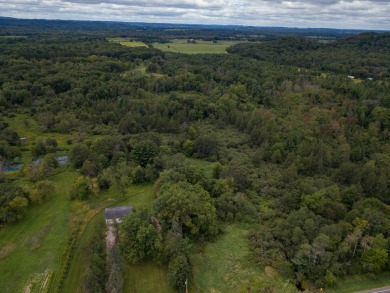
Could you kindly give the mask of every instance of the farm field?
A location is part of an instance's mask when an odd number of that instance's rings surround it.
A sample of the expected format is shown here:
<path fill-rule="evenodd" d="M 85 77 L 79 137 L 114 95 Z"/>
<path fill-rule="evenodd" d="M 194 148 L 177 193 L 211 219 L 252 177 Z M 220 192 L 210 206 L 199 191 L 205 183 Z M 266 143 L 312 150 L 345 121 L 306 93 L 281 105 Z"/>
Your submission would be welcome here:
<path fill-rule="evenodd" d="M 133 47 L 148 47 L 145 43 L 138 41 L 134 41 L 130 39 L 126 38 L 109 38 L 107 39 L 111 42 L 118 43 L 124 46 Z"/>
<path fill-rule="evenodd" d="M 29 210 L 26 216 L 17 223 L 4 227 L 0 231 L 0 292 L 7 293 L 20 292 L 26 288 L 30 288 L 31 292 L 39 292 L 49 281 L 54 272 L 59 271 L 61 260 L 61 254 L 64 248 L 68 235 L 68 223 L 71 205 L 68 196 L 69 189 L 77 174 L 74 172 L 67 171 L 50 178 L 56 186 L 56 194 L 49 200 L 42 205 L 38 205 Z"/>
<path fill-rule="evenodd" d="M 219 41 L 216 43 L 211 42 L 213 41 L 208 41 L 196 40 L 196 43 L 188 43 L 187 40 L 175 40 L 170 43 L 166 43 L 162 44 L 158 43 L 153 43 L 153 47 L 160 50 L 168 52 L 173 52 L 187 54 L 225 54 L 227 48 L 238 43 L 233 41 Z"/>

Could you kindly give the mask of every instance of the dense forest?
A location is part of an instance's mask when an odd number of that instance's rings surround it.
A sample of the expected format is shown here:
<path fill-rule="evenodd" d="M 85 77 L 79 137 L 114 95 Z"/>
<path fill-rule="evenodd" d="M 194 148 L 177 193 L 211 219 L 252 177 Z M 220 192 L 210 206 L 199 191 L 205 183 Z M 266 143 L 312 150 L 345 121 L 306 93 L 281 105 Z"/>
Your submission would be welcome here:
<path fill-rule="evenodd" d="M 55 34 L 64 35 L 68 34 L 73 35 L 78 34 L 82 36 L 131 37 L 149 43 L 156 42 L 169 42 L 174 39 L 192 39 L 215 40 L 236 40 L 263 41 L 274 40 L 280 37 L 287 36 L 298 36 L 326 40 L 342 39 L 347 36 L 364 32 L 364 30 L 315 28 L 302 29 L 298 28 L 270 27 L 259 27 L 234 25 L 228 26 L 224 25 L 170 24 L 142 23 L 111 22 L 93 21 L 77 21 L 26 19 L 17 19 L 4 17 L 0 17 L 0 35 L 7 36 L 30 36 L 34 35 L 39 36 L 43 35 L 48 36 Z"/>
<path fill-rule="evenodd" d="M 60 147 L 55 139 L 36 142 L 31 146 L 24 145 L 16 131 L 10 128 L 6 118 L 25 113 L 46 132 L 72 135 L 68 142 L 71 167 L 79 171 L 68 200 L 90 201 L 108 188 L 125 195 L 128 186 L 149 182 L 154 183 L 155 199 L 152 207 L 136 209 L 119 227 L 119 245 L 110 252 L 108 273 L 101 267 L 105 257 L 100 244 L 93 249 L 99 257 L 93 258 L 85 277 L 84 292 L 120 292 L 125 260 L 131 264 L 151 260 L 168 265 L 171 285 L 182 293 L 186 280 L 192 280 L 190 254 L 194 246 L 203 245 L 223 234 L 222 224 L 241 222 L 250 226 L 248 237 L 253 260 L 260 267 L 270 266 L 299 290 L 331 287 L 344 277 L 365 273 L 374 275 L 390 270 L 390 78 L 390 33 L 364 33 L 325 43 L 308 38 L 284 37 L 262 43 L 247 42 L 230 47 L 225 55 L 191 55 L 163 52 L 153 48 L 131 48 L 108 42 L 105 35 L 86 29 L 85 33 L 69 34 L 69 28 L 59 28 L 64 34 L 55 34 L 31 28 L 31 36 L 0 37 L 0 156 L 3 164 L 18 162 L 25 152 L 31 152 L 33 157 L 42 159 L 38 165 L 26 161 L 18 177 L 0 173 L 0 224 L 6 226 L 23 217 L 32 206 L 48 199 L 53 192 L 50 176 L 59 167 L 53 155 Z M 195 158 L 215 163 L 210 179 L 203 169 L 185 164 L 185 158 Z M 169 40 L 172 34 L 154 30 L 149 41 L 157 38 Z M 184 33 L 184 38 L 209 34 L 198 28 Z M 19 31 L 18 27 L 6 28 L 9 34 Z M 21 178 L 29 178 L 28 187 L 20 183 Z M 107 28 L 113 36 L 115 28 Z"/>

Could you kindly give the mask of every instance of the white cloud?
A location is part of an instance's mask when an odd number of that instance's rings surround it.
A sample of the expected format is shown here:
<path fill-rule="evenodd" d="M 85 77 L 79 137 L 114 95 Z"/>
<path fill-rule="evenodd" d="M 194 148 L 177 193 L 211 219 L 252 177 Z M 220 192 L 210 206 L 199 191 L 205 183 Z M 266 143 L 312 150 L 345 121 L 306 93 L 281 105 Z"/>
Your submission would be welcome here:
<path fill-rule="evenodd" d="M 216 0 L 212 1 L 204 0 L 130 0 L 12 0 L 5 1 L 0 0 L 0 15 L 4 16 L 26 18 L 67 19 L 84 20 L 109 20 L 139 22 L 197 23 L 204 24 L 233 24 L 267 26 L 314 27 L 348 28 L 367 29 L 377 29 L 390 30 L 390 0 L 384 0 L 238 0 Z"/>

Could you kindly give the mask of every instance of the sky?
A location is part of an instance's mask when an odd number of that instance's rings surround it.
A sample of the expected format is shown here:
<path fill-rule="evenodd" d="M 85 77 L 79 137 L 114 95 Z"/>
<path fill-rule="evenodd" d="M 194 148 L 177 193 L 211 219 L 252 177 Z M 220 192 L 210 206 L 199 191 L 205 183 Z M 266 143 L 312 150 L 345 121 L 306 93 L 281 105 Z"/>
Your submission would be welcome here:
<path fill-rule="evenodd" d="M 312 28 L 334 28 L 390 30 L 390 0 L 250 0 L 128 0 L 0 0 L 0 16 L 23 18 L 50 19 L 79 20 L 102 20 L 132 22 L 202 24 L 244 25 L 263 26 L 274 26 Z"/>

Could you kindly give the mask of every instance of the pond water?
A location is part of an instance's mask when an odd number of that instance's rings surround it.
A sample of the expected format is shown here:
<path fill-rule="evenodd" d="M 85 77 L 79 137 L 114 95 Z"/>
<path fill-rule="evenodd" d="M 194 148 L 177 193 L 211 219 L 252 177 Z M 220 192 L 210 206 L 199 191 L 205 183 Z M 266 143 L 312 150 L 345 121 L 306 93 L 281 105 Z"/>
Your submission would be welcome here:
<path fill-rule="evenodd" d="M 22 164 L 10 164 L 12 165 L 2 166 L 0 168 L 0 172 L 4 172 L 15 171 L 19 170 L 22 166 Z"/>
<path fill-rule="evenodd" d="M 12 164 L 10 165 L 0 166 L 0 173 L 5 172 L 21 170 L 22 164 Z M 69 160 L 69 156 L 63 155 L 65 156 L 57 156 L 56 159 L 59 165 L 62 166 L 68 164 Z M 42 158 L 39 158 L 32 161 L 31 166 L 37 167 L 40 163 L 42 160 Z"/>

